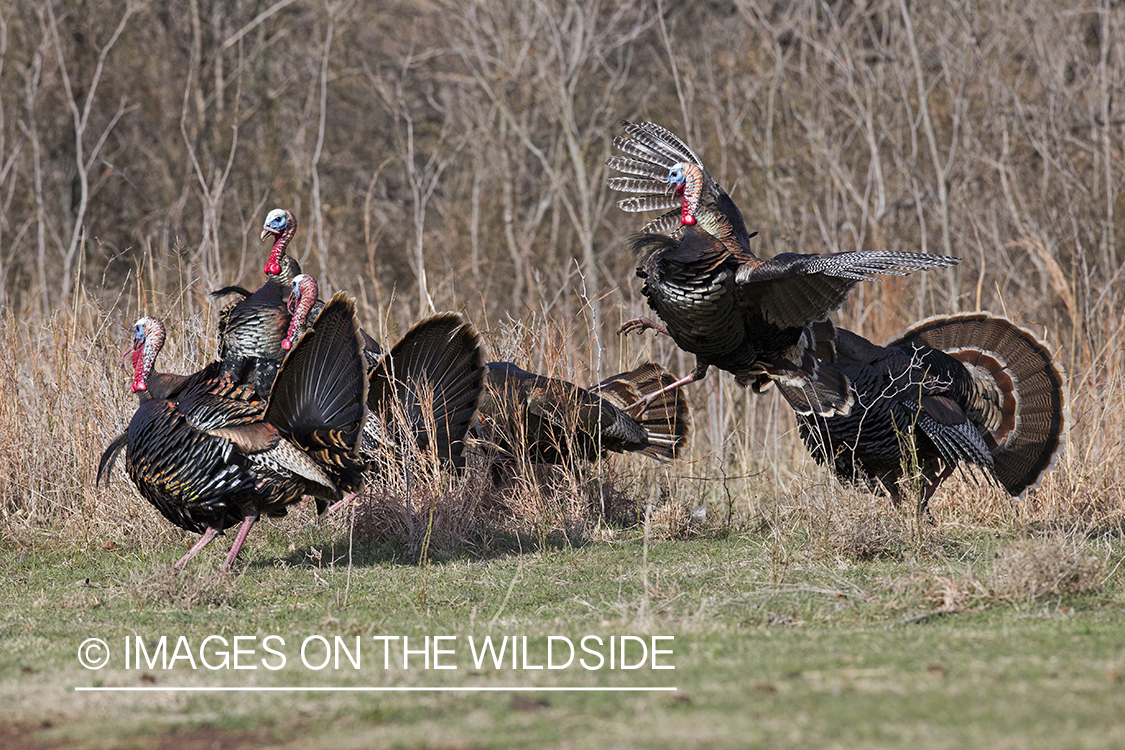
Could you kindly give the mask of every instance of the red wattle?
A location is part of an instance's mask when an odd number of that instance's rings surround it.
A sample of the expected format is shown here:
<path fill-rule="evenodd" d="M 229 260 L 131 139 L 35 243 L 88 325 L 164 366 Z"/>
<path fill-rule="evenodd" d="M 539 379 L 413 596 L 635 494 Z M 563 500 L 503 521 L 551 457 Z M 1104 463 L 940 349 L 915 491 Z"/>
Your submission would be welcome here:
<path fill-rule="evenodd" d="M 290 338 L 285 338 L 281 344 L 281 348 L 286 351 L 290 350 L 291 346 Z"/>
<path fill-rule="evenodd" d="M 273 275 L 279 275 L 281 272 L 281 268 L 279 263 L 275 261 L 271 261 L 266 264 L 264 271 L 266 274 Z"/>
<path fill-rule="evenodd" d="M 696 221 L 695 217 L 691 214 L 687 213 L 683 213 L 681 221 L 683 225 L 695 225 Z"/>

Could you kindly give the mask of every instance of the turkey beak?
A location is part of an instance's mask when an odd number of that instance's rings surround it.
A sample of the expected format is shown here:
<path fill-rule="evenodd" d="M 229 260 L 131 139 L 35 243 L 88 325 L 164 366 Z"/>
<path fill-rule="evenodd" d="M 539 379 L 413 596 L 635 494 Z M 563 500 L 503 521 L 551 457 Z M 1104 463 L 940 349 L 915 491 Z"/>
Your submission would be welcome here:
<path fill-rule="evenodd" d="M 665 185 L 664 195 L 669 196 L 673 195 L 678 191 L 679 186 L 671 182 L 666 182 Z"/>
<path fill-rule="evenodd" d="M 138 339 L 134 339 L 129 347 L 121 354 L 120 361 L 123 367 L 128 367 L 127 361 L 135 351 L 141 347 L 141 343 Z"/>
<path fill-rule="evenodd" d="M 273 234 L 271 230 L 267 228 L 264 228 L 260 236 L 261 240 L 265 240 Z"/>

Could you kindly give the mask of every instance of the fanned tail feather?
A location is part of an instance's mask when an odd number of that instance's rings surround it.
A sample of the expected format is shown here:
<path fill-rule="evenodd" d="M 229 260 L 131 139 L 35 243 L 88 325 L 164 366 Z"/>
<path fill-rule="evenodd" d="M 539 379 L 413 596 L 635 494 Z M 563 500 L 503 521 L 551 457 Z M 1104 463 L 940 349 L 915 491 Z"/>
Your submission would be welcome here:
<path fill-rule="evenodd" d="M 674 460 L 687 446 L 691 427 L 689 400 L 681 387 L 662 393 L 646 406 L 642 412 L 634 417 L 647 434 L 648 445 L 639 451 L 660 461 Z M 661 366 L 650 362 L 642 365 L 631 371 L 612 376 L 590 390 L 623 409 L 651 393 L 657 391 L 675 382 L 674 376 Z"/>
<path fill-rule="evenodd" d="M 394 398 L 404 410 L 419 448 L 425 450 L 432 445 L 440 459 L 458 468 L 464 466 L 463 441 L 472 421 L 482 394 L 485 373 L 479 335 L 471 324 L 464 322 L 458 314 L 449 312 L 430 317 L 413 326 L 392 349 L 388 362 L 372 371 L 370 404 L 373 409 L 386 408 Z M 428 426 L 432 423 L 435 434 L 430 435 Z M 432 397 L 432 414 L 427 414 Z"/>
<path fill-rule="evenodd" d="M 314 327 L 301 338 L 285 358 L 278 373 L 264 418 L 310 454 L 333 475 L 341 489 L 360 485 L 357 445 L 366 414 L 367 379 L 366 368 L 353 301 L 342 292 L 334 296 L 317 319 Z"/>
<path fill-rule="evenodd" d="M 1067 414 L 1064 370 L 1054 359 L 1049 347 L 1032 333 L 1007 319 L 983 311 L 928 319 L 915 325 L 888 345 L 920 343 L 946 352 L 964 363 L 982 396 L 970 404 L 969 416 L 985 433 L 996 477 L 1011 495 L 1018 496 L 1038 486 L 1064 446 Z"/>

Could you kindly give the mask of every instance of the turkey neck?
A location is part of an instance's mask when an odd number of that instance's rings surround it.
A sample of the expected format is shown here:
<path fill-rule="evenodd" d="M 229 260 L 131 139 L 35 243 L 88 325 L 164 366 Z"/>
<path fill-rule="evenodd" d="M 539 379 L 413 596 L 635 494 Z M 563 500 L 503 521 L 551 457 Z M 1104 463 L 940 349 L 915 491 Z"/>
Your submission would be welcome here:
<path fill-rule="evenodd" d="M 286 228 L 275 240 L 265 268 L 269 269 L 273 263 L 277 263 L 280 269 L 278 274 L 270 274 L 267 270 L 267 278 L 274 278 L 280 283 L 287 288 L 291 287 L 294 278 L 301 273 L 300 263 L 286 254 L 287 248 L 296 231 L 296 220 L 292 218 L 288 221 Z"/>
<path fill-rule="evenodd" d="M 143 402 L 149 400 L 165 400 L 181 390 L 187 382 L 190 376 L 180 374 L 151 372 L 148 378 L 145 391 L 138 392 L 139 400 Z"/>
<path fill-rule="evenodd" d="M 685 180 L 682 191 L 681 227 L 685 229 L 698 222 L 699 227 L 719 240 L 733 258 L 741 262 L 755 262 L 758 260 L 749 249 L 747 231 L 740 211 L 723 189 L 708 176 L 706 180 L 712 187 L 704 200 L 705 171 L 699 165 L 688 163 L 684 166 Z"/>
<path fill-rule="evenodd" d="M 283 288 L 288 289 L 292 287 L 293 280 L 302 273 L 301 267 L 298 261 L 284 253 L 284 248 L 277 259 L 281 269 L 280 273 L 268 278 L 274 278 Z"/>

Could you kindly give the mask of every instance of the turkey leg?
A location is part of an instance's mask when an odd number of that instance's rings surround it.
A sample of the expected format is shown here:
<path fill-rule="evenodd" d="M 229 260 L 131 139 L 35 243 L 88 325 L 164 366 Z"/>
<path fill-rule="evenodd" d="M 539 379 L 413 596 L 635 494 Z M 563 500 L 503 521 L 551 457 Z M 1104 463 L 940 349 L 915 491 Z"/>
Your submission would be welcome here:
<path fill-rule="evenodd" d="M 329 506 L 324 512 L 321 517 L 326 517 L 335 512 L 346 505 L 359 495 L 359 492 L 346 494 L 343 498 Z"/>
<path fill-rule="evenodd" d="M 941 483 L 952 475 L 954 471 L 954 466 L 946 466 L 941 474 L 923 488 L 921 493 L 919 506 L 926 519 L 932 524 L 936 522 L 929 508 L 929 500 L 935 493 Z"/>
<path fill-rule="evenodd" d="M 226 561 L 222 565 L 221 570 L 228 571 L 230 570 L 252 526 L 257 520 L 257 516 L 246 516 L 239 530 Z"/>
<path fill-rule="evenodd" d="M 659 396 L 678 387 L 703 379 L 707 372 L 709 365 L 697 361 L 697 366 L 690 374 L 660 389 L 648 394 L 627 407 L 625 410 L 631 414 L 640 406 L 638 413 L 642 412 L 654 400 Z"/>
<path fill-rule="evenodd" d="M 210 525 L 201 537 L 193 547 L 178 561 L 172 567 L 175 569 L 181 569 L 219 534 L 219 529 Z"/>

